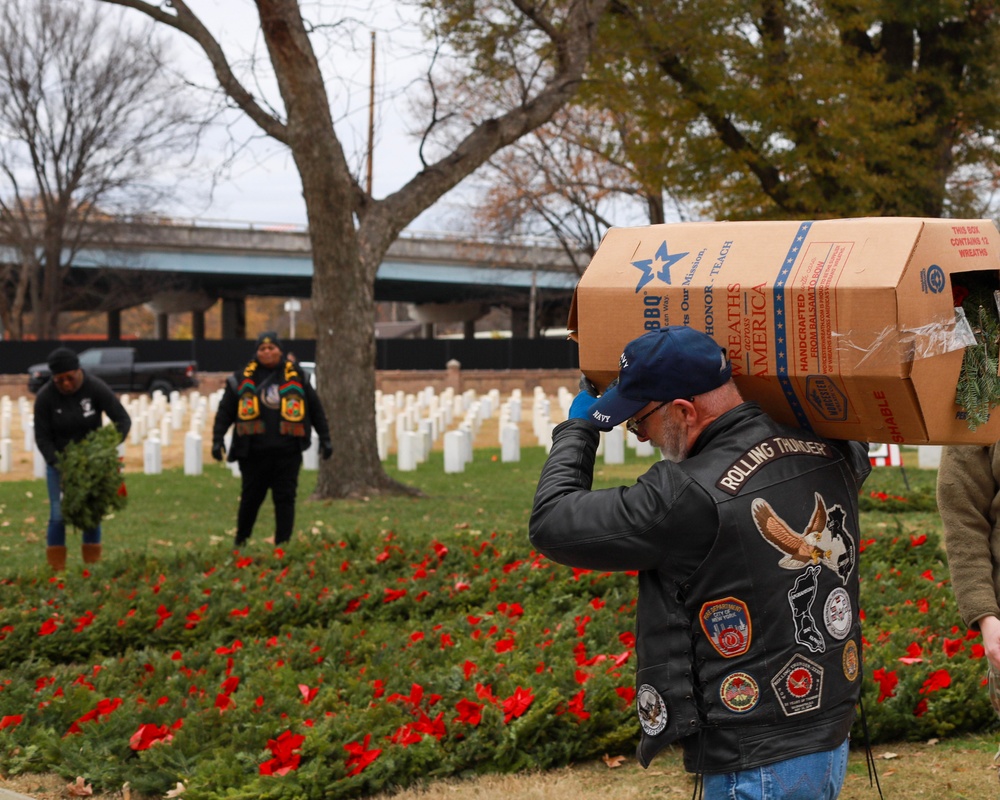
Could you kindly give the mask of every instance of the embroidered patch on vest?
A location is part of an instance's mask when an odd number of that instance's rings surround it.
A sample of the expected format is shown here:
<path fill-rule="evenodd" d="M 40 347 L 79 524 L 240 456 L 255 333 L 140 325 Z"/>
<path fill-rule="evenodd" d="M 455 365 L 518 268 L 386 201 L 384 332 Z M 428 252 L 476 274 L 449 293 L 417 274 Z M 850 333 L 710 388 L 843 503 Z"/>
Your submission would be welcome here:
<path fill-rule="evenodd" d="M 835 639 L 842 640 L 848 636 L 853 622 L 853 614 L 849 596 L 846 590 L 841 587 L 837 587 L 829 595 L 824 603 L 823 614 L 824 623 L 827 630 Z"/>
<path fill-rule="evenodd" d="M 792 613 L 795 629 L 795 638 L 796 642 L 808 648 L 811 652 L 818 653 L 826 652 L 826 643 L 820 631 L 812 614 L 812 606 L 818 590 L 818 577 L 822 568 L 818 565 L 811 565 L 797 577 L 792 588 L 787 594 Z"/>
<path fill-rule="evenodd" d="M 755 679 L 745 672 L 734 672 L 723 679 L 719 693 L 722 703 L 731 711 L 738 713 L 744 713 L 753 709 L 758 703 L 760 696 L 759 687 Z"/>
<path fill-rule="evenodd" d="M 815 710 L 820 706 L 824 668 L 802 655 L 794 655 L 785 666 L 770 682 L 786 717 Z"/>
<path fill-rule="evenodd" d="M 668 712 L 665 704 L 659 692 L 649 684 L 643 684 L 639 689 L 636 695 L 636 709 L 642 729 L 647 735 L 655 736 L 662 732 L 666 727 L 668 719 Z"/>
<path fill-rule="evenodd" d="M 860 672 L 860 661 L 858 652 L 857 643 L 852 639 L 847 642 L 844 648 L 842 657 L 843 669 L 846 678 L 852 682 L 857 679 Z"/>
<path fill-rule="evenodd" d="M 845 585 L 853 569 L 855 562 L 853 539 L 843 527 L 847 515 L 838 504 L 828 507 L 823 497 L 818 493 L 814 493 L 815 503 L 813 512 L 805 528 L 801 533 L 781 518 L 767 500 L 759 497 L 752 500 L 751 511 L 756 527 L 766 542 L 785 555 L 777 562 L 781 568 L 791 570 L 801 569 L 811 564 L 822 564 L 838 574 Z"/>
<path fill-rule="evenodd" d="M 729 658 L 745 654 L 750 647 L 752 631 L 751 619 L 747 605 L 742 601 L 733 597 L 727 597 L 722 599 L 705 603 L 701 608 L 699 617 L 702 629 L 716 651 L 725 658 Z"/>
<path fill-rule="evenodd" d="M 831 459 L 835 457 L 835 453 L 830 446 L 822 442 L 788 437 L 771 437 L 760 442 L 742 454 L 728 467 L 723 470 L 715 485 L 720 490 L 734 496 L 740 492 L 745 482 L 763 466 L 779 458 L 787 456 L 818 456 Z"/>

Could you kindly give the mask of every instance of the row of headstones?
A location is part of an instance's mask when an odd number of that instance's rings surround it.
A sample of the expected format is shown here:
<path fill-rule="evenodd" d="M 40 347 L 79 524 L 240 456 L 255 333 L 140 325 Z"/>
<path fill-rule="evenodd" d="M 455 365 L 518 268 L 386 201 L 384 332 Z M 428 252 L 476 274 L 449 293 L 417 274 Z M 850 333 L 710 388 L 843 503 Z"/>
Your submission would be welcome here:
<path fill-rule="evenodd" d="M 201 474 L 201 433 L 216 410 L 221 391 L 206 397 L 197 393 L 183 395 L 175 391 L 168 397 L 158 391 L 151 397 L 145 394 L 132 397 L 126 394 L 120 398 L 132 421 L 128 439 L 119 446 L 119 454 L 124 457 L 127 445 L 143 447 L 144 471 L 148 474 L 162 473 L 162 448 L 170 445 L 174 432 L 183 429 L 185 417 L 190 417 L 189 428 L 185 436 L 185 474 Z M 45 476 L 45 461 L 35 446 L 34 433 L 33 404 L 27 397 L 20 397 L 17 402 L 24 452 L 33 454 L 33 475 L 39 478 Z M 11 435 L 14 405 L 7 395 L 0 398 L 0 471 L 9 472 L 12 464 L 13 449 Z"/>
<path fill-rule="evenodd" d="M 443 433 L 444 469 L 446 473 L 462 472 L 473 459 L 473 444 L 484 420 L 492 416 L 494 408 L 498 409 L 498 438 L 501 462 L 520 461 L 521 431 L 523 400 L 520 390 L 514 390 L 506 402 L 500 403 L 498 389 L 480 397 L 471 391 L 457 397 L 448 394 L 446 389 L 437 408 L 454 401 L 456 415 L 464 408 L 463 420 L 455 429 Z M 398 432 L 397 466 L 400 471 L 411 471 L 424 462 L 437 439 L 436 428 L 433 423 L 434 393 L 431 387 L 418 396 L 403 396 L 409 414 L 405 427 Z M 554 414 L 552 400 L 541 387 L 535 387 L 532 395 L 531 412 L 532 433 L 547 452 L 551 448 L 553 428 L 566 417 L 574 395 L 562 386 L 555 395 L 558 412 Z M 640 457 L 652 456 L 655 450 L 649 442 L 641 442 L 621 426 L 602 435 L 597 454 L 608 464 L 625 463 L 626 446 Z M 401 393 L 397 393 L 397 397 L 381 407 L 383 419 L 392 420 L 394 413 L 398 428 L 403 424 L 397 411 Z M 426 417 L 420 413 L 423 408 L 430 409 Z M 385 458 L 380 446 L 380 457 Z"/>
<path fill-rule="evenodd" d="M 481 395 L 472 390 L 459 394 L 448 388 L 438 394 L 431 386 L 414 395 L 399 391 L 391 394 L 376 393 L 376 425 L 378 454 L 384 462 L 395 442 L 398 469 L 410 472 L 426 461 L 435 443 L 443 437 L 445 472 L 460 472 L 472 461 L 475 441 L 484 422 L 498 414 L 498 440 L 502 462 L 520 461 L 521 429 L 524 401 L 520 390 L 515 389 L 504 402 L 497 388 Z M 169 397 L 159 393 L 120 398 L 133 421 L 127 444 L 142 447 L 145 474 L 162 473 L 162 452 L 189 417 L 188 431 L 184 434 L 184 474 L 197 475 L 203 472 L 203 431 L 218 407 L 222 389 L 210 395 L 171 393 Z M 552 428 L 565 417 L 573 396 L 563 386 L 555 398 L 558 411 L 554 422 L 552 401 L 539 386 L 534 388 L 531 407 L 532 432 L 540 445 L 550 449 Z M 608 464 L 623 463 L 626 445 L 636 450 L 637 455 L 652 455 L 653 448 L 620 428 L 602 436 L 599 452 Z M 34 476 L 44 477 L 45 464 L 34 445 L 32 403 L 23 396 L 18 401 L 25 451 L 35 453 Z M 11 462 L 10 430 L 13 407 L 9 397 L 0 397 L 0 470 L 8 469 Z M 304 469 L 319 469 L 319 449 L 316 434 L 304 455 Z M 240 474 L 237 463 L 228 464 L 234 475 Z M 225 439 L 228 450 L 232 433 Z M 119 449 L 124 456 L 126 442 Z"/>

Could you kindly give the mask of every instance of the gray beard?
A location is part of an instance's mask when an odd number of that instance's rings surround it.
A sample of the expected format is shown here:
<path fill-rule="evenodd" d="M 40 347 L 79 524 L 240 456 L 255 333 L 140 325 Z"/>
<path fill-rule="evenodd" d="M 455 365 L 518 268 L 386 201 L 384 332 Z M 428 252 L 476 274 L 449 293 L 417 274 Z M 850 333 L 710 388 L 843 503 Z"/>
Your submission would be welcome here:
<path fill-rule="evenodd" d="M 674 463 L 678 463 L 684 460 L 688 454 L 686 430 L 679 425 L 676 425 L 671 422 L 666 425 L 664 443 L 660 448 L 661 455 L 663 459 Z"/>

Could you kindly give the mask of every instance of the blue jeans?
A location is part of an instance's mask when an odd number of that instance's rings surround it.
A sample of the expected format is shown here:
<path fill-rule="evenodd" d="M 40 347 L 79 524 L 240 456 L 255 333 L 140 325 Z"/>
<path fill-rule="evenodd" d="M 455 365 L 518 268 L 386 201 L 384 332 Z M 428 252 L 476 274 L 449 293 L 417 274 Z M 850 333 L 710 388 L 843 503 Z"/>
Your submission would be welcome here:
<path fill-rule="evenodd" d="M 59 473 L 56 467 L 47 464 L 46 469 L 47 488 L 50 504 L 50 514 L 48 523 L 46 540 L 48 546 L 65 546 L 66 536 L 66 525 L 62 513 L 62 498 Z M 83 544 L 97 544 L 101 542 L 101 525 L 83 532 Z"/>
<path fill-rule="evenodd" d="M 843 744 L 833 750 L 792 758 L 765 766 L 732 773 L 704 775 L 704 796 L 706 800 L 835 800 L 839 794 L 846 776 L 849 744 L 846 739 Z"/>

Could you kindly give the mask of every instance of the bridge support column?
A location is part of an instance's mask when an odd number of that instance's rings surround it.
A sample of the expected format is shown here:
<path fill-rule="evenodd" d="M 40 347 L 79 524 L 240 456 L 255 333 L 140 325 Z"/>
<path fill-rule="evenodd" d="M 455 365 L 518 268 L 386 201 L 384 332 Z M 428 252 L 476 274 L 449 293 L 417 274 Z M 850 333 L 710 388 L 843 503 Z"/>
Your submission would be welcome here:
<path fill-rule="evenodd" d="M 246 339 L 246 305 L 245 298 L 223 298 L 222 313 L 222 339 Z"/>
<path fill-rule="evenodd" d="M 155 319 L 155 338 L 159 340 L 167 340 L 169 337 L 169 315 L 166 313 L 157 313 Z"/>
<path fill-rule="evenodd" d="M 511 316 L 511 334 L 513 338 L 528 338 L 529 334 L 529 316 L 528 309 L 524 307 L 511 306 L 510 310 Z"/>
<path fill-rule="evenodd" d="M 121 340 L 121 310 L 116 309 L 107 312 L 107 338 L 110 340 Z"/>
<path fill-rule="evenodd" d="M 475 320 L 466 320 L 463 324 L 463 337 L 467 340 L 473 340 L 475 337 Z"/>
<path fill-rule="evenodd" d="M 205 312 L 196 310 L 192 312 L 191 326 L 192 328 L 192 339 L 201 341 L 205 339 Z"/>
<path fill-rule="evenodd" d="M 421 330 L 421 338 L 426 339 L 434 339 L 434 323 L 430 322 L 422 323 Z"/>

